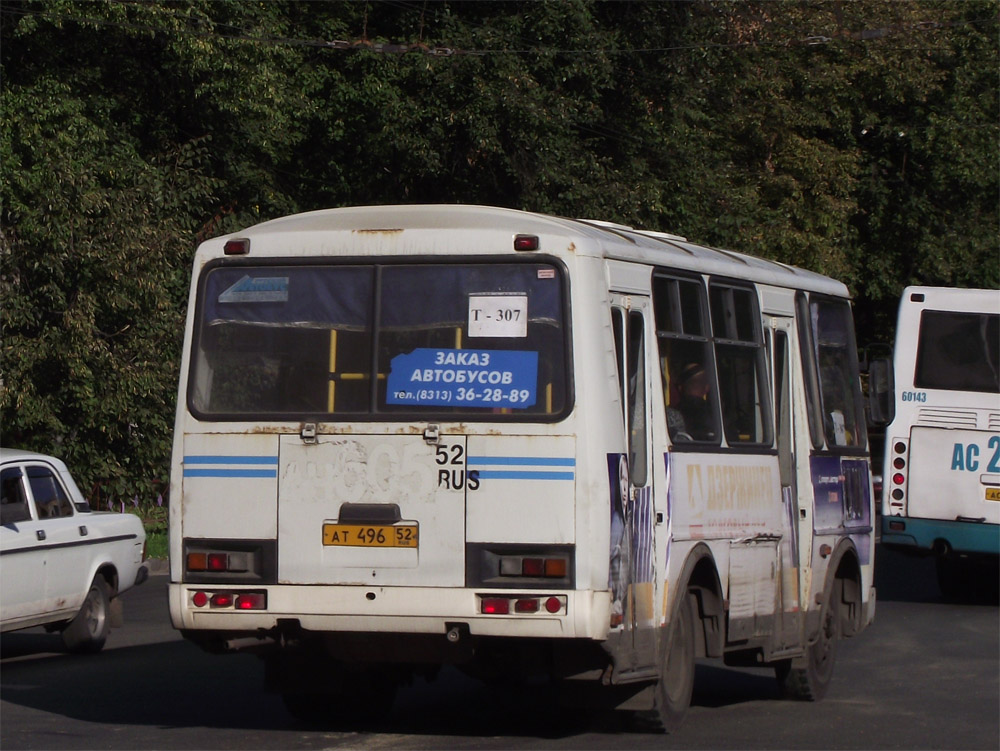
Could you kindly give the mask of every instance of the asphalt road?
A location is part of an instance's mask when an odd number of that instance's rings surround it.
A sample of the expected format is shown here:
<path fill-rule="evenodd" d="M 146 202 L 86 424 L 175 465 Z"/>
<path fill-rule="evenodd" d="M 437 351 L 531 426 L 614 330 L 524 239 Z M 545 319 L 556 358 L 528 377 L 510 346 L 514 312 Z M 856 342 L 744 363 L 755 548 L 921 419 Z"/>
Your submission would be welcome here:
<path fill-rule="evenodd" d="M 997 604 L 947 604 L 938 594 L 930 561 L 914 561 L 880 551 L 877 572 L 879 602 L 875 623 L 859 637 L 841 643 L 833 686 L 824 702 L 808 703 L 779 700 L 771 670 L 727 668 L 715 660 L 699 664 L 692 709 L 679 733 L 667 736 L 638 733 L 618 715 L 574 711 L 553 706 L 542 685 L 518 692 L 487 687 L 449 670 L 431 684 L 420 681 L 400 692 L 391 716 L 379 726 L 338 732 L 302 728 L 287 715 L 278 697 L 262 692 L 261 665 L 253 656 L 211 656 L 182 641 L 170 627 L 166 601 L 166 577 L 157 575 L 125 596 L 126 627 L 113 631 L 102 654 L 86 657 L 64 654 L 59 637 L 36 629 L 2 635 L 0 648 L 0 749 L 380 749 L 497 748 L 622 749 L 997 749 L 1000 745 L 1000 632 Z"/>

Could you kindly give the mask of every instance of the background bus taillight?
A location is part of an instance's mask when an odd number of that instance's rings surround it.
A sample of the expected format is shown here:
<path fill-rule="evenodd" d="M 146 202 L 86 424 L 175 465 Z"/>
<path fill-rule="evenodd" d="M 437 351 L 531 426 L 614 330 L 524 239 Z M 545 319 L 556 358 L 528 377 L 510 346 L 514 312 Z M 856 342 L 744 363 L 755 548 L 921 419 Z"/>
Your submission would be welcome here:
<path fill-rule="evenodd" d="M 904 487 L 906 483 L 906 468 L 907 464 L 905 455 L 907 450 L 906 442 L 900 441 L 893 442 L 893 452 L 897 455 L 893 457 L 892 466 L 895 471 L 891 474 L 890 493 L 890 507 L 895 511 L 902 511 L 905 494 Z"/>

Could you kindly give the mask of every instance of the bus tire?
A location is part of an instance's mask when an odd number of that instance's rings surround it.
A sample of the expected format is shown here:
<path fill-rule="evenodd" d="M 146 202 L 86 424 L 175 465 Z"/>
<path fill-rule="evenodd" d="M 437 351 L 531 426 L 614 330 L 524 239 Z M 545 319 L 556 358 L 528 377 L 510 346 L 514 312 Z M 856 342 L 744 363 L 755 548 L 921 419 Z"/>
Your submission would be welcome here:
<path fill-rule="evenodd" d="M 695 644 L 693 594 L 688 592 L 682 597 L 669 630 L 668 643 L 663 652 L 664 663 L 661 669 L 661 674 L 656 684 L 654 698 L 657 718 L 663 732 L 672 733 L 681 726 L 690 705 L 693 690 L 695 667 Z"/>
<path fill-rule="evenodd" d="M 804 656 L 788 660 L 783 660 L 776 664 L 775 669 L 782 695 L 787 698 L 809 701 L 819 701 L 825 696 L 833 675 L 837 646 L 840 636 L 840 615 L 838 607 L 841 584 L 839 580 L 834 583 L 833 590 L 826 600 L 821 619 L 821 624 L 817 639 L 808 646 Z"/>
<path fill-rule="evenodd" d="M 63 643 L 70 652 L 79 653 L 97 653 L 103 648 L 110 630 L 110 601 L 107 582 L 98 574 L 94 579 L 79 611 L 62 632 Z"/>

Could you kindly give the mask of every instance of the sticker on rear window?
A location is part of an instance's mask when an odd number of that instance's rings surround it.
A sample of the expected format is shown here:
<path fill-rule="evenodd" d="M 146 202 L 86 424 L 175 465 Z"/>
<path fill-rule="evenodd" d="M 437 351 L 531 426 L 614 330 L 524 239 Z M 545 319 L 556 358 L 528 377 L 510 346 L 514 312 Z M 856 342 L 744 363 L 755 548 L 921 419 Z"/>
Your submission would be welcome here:
<path fill-rule="evenodd" d="M 264 277 L 252 278 L 248 275 L 244 275 L 241 279 L 220 294 L 218 299 L 218 303 L 263 302 L 286 302 L 288 298 L 288 277 Z"/>
<path fill-rule="evenodd" d="M 526 294 L 516 295 L 469 295 L 468 332 L 469 337 L 486 337 L 523 338 L 527 336 L 528 311 L 527 306 L 528 298 Z"/>
<path fill-rule="evenodd" d="M 523 409 L 535 405 L 539 353 L 529 351 L 466 350 L 419 348 L 409 353 L 398 355 L 392 359 L 387 382 L 386 404 L 426 406 L 499 407 Z"/>

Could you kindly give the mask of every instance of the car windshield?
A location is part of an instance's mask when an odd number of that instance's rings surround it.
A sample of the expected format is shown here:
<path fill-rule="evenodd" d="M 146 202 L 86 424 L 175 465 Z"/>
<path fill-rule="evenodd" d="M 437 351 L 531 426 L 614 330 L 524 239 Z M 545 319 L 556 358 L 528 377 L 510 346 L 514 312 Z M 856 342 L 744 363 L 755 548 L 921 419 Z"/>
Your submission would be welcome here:
<path fill-rule="evenodd" d="M 219 420 L 317 418 L 386 419 L 405 416 L 488 419 L 554 419 L 567 408 L 566 334 L 563 319 L 563 282 L 560 268 L 548 263 L 492 263 L 457 264 L 215 266 L 201 277 L 189 395 L 193 413 Z"/>

